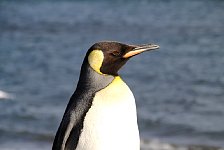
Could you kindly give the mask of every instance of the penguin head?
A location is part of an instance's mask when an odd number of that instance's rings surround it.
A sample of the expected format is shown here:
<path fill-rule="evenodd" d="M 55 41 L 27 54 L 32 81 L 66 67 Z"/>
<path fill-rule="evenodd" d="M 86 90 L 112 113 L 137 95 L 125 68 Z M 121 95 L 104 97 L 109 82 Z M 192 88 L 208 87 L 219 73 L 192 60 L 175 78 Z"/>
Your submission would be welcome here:
<path fill-rule="evenodd" d="M 160 47 L 157 45 L 152 44 L 138 45 L 130 45 L 117 42 L 113 42 L 107 41 L 106 42 L 102 42 L 96 43 L 92 46 L 90 48 L 87 53 L 88 62 L 91 67 L 98 73 L 100 74 L 117 76 L 118 74 L 119 69 L 132 57 L 143 52 L 156 49 Z"/>

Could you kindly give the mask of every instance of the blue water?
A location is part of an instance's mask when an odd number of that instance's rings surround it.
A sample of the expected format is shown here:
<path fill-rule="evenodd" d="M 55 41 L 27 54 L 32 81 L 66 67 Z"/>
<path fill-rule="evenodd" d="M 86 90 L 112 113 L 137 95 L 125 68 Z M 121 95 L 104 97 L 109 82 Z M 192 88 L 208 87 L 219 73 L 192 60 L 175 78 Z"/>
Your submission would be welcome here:
<path fill-rule="evenodd" d="M 129 61 L 120 73 L 132 90 L 136 98 L 141 137 L 145 139 L 158 139 L 177 144 L 196 144 L 220 146 L 224 146 L 224 21 L 224 0 L 196 0 L 180 1 L 176 0 L 106 1 L 16 1 L 8 1 L 0 1 L 0 90 L 11 94 L 13 98 L 0 100 L 0 150 L 5 148 L 12 149 L 49 149 L 56 131 L 60 122 L 66 105 L 76 86 L 82 61 L 87 50 L 93 43 L 103 40 L 112 40 L 134 44 L 155 43 L 160 45 L 160 50 L 142 54 Z"/>

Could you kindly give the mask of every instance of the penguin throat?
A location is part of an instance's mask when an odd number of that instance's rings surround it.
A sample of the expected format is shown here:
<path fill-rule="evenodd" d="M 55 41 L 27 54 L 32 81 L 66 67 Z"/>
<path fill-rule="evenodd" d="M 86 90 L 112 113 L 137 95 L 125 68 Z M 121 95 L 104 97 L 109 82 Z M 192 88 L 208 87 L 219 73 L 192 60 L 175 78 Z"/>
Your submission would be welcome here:
<path fill-rule="evenodd" d="M 94 70 L 95 71 L 100 74 L 103 74 L 100 70 L 101 67 L 104 59 L 104 55 L 102 51 L 100 50 L 94 50 L 89 54 L 88 59 L 88 61 L 90 65 Z"/>

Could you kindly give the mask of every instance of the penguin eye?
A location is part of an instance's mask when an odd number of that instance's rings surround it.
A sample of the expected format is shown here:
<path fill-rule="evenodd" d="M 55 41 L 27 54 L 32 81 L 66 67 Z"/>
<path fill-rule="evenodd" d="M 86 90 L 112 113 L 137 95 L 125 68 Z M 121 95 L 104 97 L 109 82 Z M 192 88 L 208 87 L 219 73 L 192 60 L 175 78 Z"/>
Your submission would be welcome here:
<path fill-rule="evenodd" d="M 113 51 L 111 54 L 114 56 L 120 56 L 122 54 L 118 51 Z"/>

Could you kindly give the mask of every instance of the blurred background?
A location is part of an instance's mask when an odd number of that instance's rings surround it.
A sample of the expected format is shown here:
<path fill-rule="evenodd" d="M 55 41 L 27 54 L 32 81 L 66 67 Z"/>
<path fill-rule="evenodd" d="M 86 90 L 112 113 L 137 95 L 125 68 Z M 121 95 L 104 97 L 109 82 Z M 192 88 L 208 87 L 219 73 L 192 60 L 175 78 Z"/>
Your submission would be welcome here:
<path fill-rule="evenodd" d="M 120 73 L 123 78 L 129 85 L 136 97 L 140 133 L 143 140 L 150 141 L 155 140 L 178 145 L 202 145 L 224 147 L 224 23 L 224 0 L 190 0 L 186 1 L 172 0 L 115 0 L 111 1 L 91 0 L 80 1 L 76 0 L 0 0 L 0 150 L 46 150 L 51 148 L 53 139 L 69 99 L 75 89 L 81 64 L 87 50 L 93 43 L 103 40 L 110 40 L 133 44 L 155 43 L 160 45 L 160 50 L 142 54 L 130 60 Z"/>

